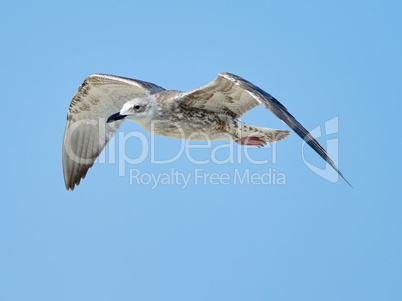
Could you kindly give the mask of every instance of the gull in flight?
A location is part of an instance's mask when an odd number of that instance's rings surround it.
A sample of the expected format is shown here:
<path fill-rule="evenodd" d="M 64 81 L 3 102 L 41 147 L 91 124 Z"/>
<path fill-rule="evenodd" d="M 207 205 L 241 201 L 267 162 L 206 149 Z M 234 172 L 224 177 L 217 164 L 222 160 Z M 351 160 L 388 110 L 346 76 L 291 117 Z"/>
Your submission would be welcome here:
<path fill-rule="evenodd" d="M 63 151 L 62 158 L 64 177 L 66 188 L 73 190 L 86 175 L 103 149 L 120 126 L 123 120 L 135 121 L 147 131 L 156 135 L 180 139 L 203 140 L 230 140 L 242 145 L 261 147 L 268 143 L 282 140 L 289 135 L 290 131 L 264 128 L 243 124 L 239 119 L 248 111 L 260 105 L 265 107 L 286 124 L 309 145 L 350 185 L 328 155 L 326 151 L 310 133 L 297 121 L 281 103 L 269 94 L 241 77 L 227 73 L 221 73 L 215 80 L 204 86 L 189 92 L 184 92 L 173 90 L 166 90 L 154 84 L 138 80 L 108 75 L 92 74 L 84 80 L 71 102 L 69 107 L 63 142 Z"/>

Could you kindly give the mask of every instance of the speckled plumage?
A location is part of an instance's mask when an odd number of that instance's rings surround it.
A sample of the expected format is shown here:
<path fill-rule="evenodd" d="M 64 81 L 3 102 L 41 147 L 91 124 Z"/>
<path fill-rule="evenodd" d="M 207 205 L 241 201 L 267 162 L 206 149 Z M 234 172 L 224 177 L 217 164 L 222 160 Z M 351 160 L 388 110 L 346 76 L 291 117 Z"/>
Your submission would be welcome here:
<path fill-rule="evenodd" d="M 289 131 L 285 130 L 277 130 L 261 128 L 242 123 L 238 118 L 241 117 L 240 112 L 249 110 L 250 106 L 244 106 L 247 108 L 242 110 L 237 109 L 236 113 L 231 111 L 228 107 L 221 109 L 211 108 L 211 105 L 206 109 L 204 99 L 205 94 L 196 93 L 196 97 L 202 99 L 202 109 L 195 100 L 192 94 L 190 99 L 184 92 L 172 90 L 163 91 L 142 99 L 147 99 L 153 106 L 152 118 L 144 120 L 134 120 L 142 126 L 147 131 L 155 135 L 178 139 L 201 140 L 231 140 L 235 141 L 242 138 L 252 136 L 261 138 L 265 143 L 270 142 L 279 141 L 285 138 L 289 135 Z M 228 98 L 227 103 L 234 103 L 234 99 Z M 133 100 L 128 107 L 133 106 L 136 100 Z M 149 112 L 152 106 L 146 106 Z M 198 104 L 198 107 L 194 105 Z"/>
<path fill-rule="evenodd" d="M 308 144 L 346 180 L 322 147 L 310 134 L 288 111 L 279 101 L 263 90 L 238 76 L 227 73 L 221 73 L 214 81 L 202 87 L 189 92 L 182 92 L 174 90 L 166 90 L 151 83 L 108 75 L 94 74 L 85 79 L 70 104 L 63 142 L 63 169 L 66 188 L 72 190 L 78 185 L 110 139 L 121 125 L 123 119 L 135 121 L 145 129 L 153 134 L 172 138 L 198 140 L 232 140 L 243 145 L 263 146 L 267 142 L 279 141 L 289 136 L 289 131 L 269 129 L 243 124 L 239 120 L 245 113 L 259 105 L 263 105 L 292 129 Z"/>

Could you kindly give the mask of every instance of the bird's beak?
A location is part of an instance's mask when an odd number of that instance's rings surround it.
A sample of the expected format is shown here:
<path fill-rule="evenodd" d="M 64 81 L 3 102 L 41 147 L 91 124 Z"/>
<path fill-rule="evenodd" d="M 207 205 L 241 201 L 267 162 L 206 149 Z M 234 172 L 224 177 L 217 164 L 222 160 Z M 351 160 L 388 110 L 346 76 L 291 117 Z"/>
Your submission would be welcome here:
<path fill-rule="evenodd" d="M 107 122 L 108 123 L 119 120 L 123 119 L 128 115 L 122 115 L 118 112 L 119 113 L 116 113 L 108 117 Z"/>

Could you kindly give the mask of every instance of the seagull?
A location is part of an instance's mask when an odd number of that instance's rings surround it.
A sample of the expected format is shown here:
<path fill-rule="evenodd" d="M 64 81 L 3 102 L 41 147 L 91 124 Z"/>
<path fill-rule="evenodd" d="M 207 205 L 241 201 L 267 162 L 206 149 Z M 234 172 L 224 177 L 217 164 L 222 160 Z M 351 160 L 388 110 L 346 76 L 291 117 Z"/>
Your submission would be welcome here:
<path fill-rule="evenodd" d="M 318 142 L 289 112 L 279 101 L 269 94 L 241 77 L 228 73 L 220 73 L 217 78 L 208 84 L 197 89 L 187 92 L 168 90 L 149 82 L 104 74 L 93 74 L 87 77 L 81 85 L 72 100 L 69 107 L 63 141 L 62 161 L 66 190 L 74 189 L 86 175 L 103 149 L 121 125 L 124 120 L 135 121 L 144 129 L 152 134 L 171 138 L 195 140 L 226 140 L 233 141 L 241 145 L 261 147 L 266 144 L 282 140 L 289 136 L 290 131 L 264 128 L 248 125 L 239 120 L 247 112 L 260 105 L 264 106 L 287 125 L 309 145 L 317 153 L 351 186 L 330 158 L 325 150 Z"/>

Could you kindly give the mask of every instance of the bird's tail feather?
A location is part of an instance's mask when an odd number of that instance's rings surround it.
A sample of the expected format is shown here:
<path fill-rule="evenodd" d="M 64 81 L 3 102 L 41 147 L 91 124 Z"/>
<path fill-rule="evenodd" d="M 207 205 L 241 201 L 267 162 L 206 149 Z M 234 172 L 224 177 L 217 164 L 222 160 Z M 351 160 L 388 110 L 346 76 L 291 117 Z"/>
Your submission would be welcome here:
<path fill-rule="evenodd" d="M 284 139 L 290 135 L 290 131 L 286 130 L 281 130 L 265 128 L 255 126 L 251 126 L 246 124 L 242 124 L 238 123 L 237 137 L 238 137 L 244 141 L 244 139 L 249 138 L 257 138 L 265 142 L 266 143 L 270 143 L 283 140 Z"/>

